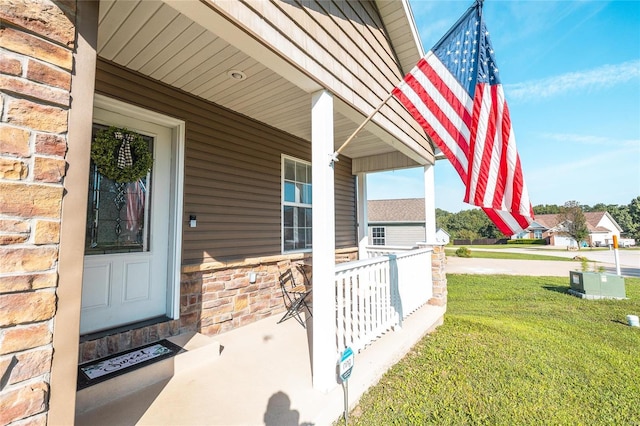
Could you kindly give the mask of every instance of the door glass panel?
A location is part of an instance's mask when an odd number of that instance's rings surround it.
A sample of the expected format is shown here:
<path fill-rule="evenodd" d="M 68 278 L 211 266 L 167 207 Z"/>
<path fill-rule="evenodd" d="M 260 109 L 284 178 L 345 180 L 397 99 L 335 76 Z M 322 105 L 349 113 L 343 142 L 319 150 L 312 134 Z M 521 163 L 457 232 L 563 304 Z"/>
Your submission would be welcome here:
<path fill-rule="evenodd" d="M 149 251 L 149 234 L 147 225 L 151 213 L 149 209 L 152 179 L 151 173 L 135 182 L 120 183 L 110 179 L 99 173 L 95 164 L 91 160 L 90 167 L 90 174 L 86 230 L 85 255 L 137 252 Z M 149 149 L 153 153 L 153 137 L 142 135 L 143 139 L 149 144 Z M 92 138 L 95 138 L 96 133 L 106 127 L 94 124 Z"/>

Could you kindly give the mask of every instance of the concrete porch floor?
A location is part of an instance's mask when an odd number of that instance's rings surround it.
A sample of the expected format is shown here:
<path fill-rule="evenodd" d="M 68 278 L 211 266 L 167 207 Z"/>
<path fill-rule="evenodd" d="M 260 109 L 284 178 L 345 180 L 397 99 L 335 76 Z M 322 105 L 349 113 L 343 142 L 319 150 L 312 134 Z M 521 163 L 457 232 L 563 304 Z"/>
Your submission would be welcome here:
<path fill-rule="evenodd" d="M 309 342 L 312 324 L 305 330 L 294 318 L 277 325 L 278 315 L 215 337 L 223 347 L 221 355 L 196 367 L 183 369 L 169 379 L 152 385 L 126 397 L 83 414 L 76 418 L 76 425 L 306 425 L 330 425 L 341 418 L 344 408 L 344 395 L 342 386 L 338 385 L 328 393 L 315 391 L 312 386 Z M 387 333 L 355 357 L 355 365 L 349 381 L 349 407 L 354 407 L 363 393 L 378 380 L 387 369 L 401 359 L 421 337 L 442 323 L 446 307 L 425 305 L 403 321 L 402 328 Z"/>

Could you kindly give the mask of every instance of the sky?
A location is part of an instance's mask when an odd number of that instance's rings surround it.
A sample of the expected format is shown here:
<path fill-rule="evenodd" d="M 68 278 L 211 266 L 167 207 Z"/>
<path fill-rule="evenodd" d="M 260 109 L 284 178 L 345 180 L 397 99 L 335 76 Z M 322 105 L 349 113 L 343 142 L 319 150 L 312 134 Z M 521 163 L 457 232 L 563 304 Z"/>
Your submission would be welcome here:
<path fill-rule="evenodd" d="M 590 1 L 484 0 L 483 14 L 495 53 L 516 139 L 516 143 L 532 205 L 549 204 L 561 205 L 574 200 L 582 204 L 593 205 L 598 203 L 627 205 L 640 194 L 640 1 Z M 424 50 L 428 51 L 472 4 L 473 0 L 409 0 Z M 367 175 L 368 199 L 424 198 L 423 168 L 415 168 Z M 438 160 L 435 167 L 435 207 L 451 212 L 475 208 L 463 202 L 465 187 L 448 160 Z"/>

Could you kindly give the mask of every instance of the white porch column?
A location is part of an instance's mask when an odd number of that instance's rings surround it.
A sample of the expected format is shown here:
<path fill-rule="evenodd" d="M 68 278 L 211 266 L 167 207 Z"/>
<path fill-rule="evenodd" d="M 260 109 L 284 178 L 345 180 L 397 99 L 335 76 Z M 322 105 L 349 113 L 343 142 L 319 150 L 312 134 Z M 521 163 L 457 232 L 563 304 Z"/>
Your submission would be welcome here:
<path fill-rule="evenodd" d="M 430 244 L 435 244 L 436 229 L 435 206 L 435 172 L 434 174 L 435 165 L 428 164 L 424 166 L 424 180 L 425 202 L 425 241 Z"/>
<path fill-rule="evenodd" d="M 358 233 L 359 259 L 367 259 L 367 254 L 366 247 L 369 243 L 368 238 L 367 199 L 366 180 L 366 173 L 357 173 L 357 209 Z"/>
<path fill-rule="evenodd" d="M 312 147 L 312 186 L 313 190 L 312 213 L 313 228 L 312 232 L 313 242 L 313 304 L 312 373 L 314 389 L 326 392 L 337 386 L 336 373 L 337 356 L 336 351 L 335 273 L 335 210 L 334 187 L 334 170 L 331 164 L 331 156 L 334 150 L 333 119 L 333 96 L 328 91 L 320 91 L 312 94 L 312 133 L 311 137 Z"/>

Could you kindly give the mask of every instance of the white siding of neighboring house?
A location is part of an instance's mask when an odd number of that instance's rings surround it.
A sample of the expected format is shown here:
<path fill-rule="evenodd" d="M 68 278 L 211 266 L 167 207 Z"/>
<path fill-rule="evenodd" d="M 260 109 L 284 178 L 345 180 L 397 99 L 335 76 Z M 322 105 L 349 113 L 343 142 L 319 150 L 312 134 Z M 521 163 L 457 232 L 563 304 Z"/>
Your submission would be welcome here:
<path fill-rule="evenodd" d="M 605 214 L 600 221 L 597 226 L 606 228 L 613 231 L 610 232 L 611 235 L 620 235 L 620 232 L 617 225 L 615 224 L 607 214 Z"/>
<path fill-rule="evenodd" d="M 605 214 L 602 218 L 598 224 L 598 226 L 610 230 L 610 232 L 593 234 L 591 235 L 595 245 L 595 241 L 601 241 L 601 245 L 613 245 L 613 237 L 615 234 L 619 240 L 620 236 L 620 231 L 616 225 L 614 224 L 609 215 Z M 595 240 L 596 237 L 599 240 Z"/>
<path fill-rule="evenodd" d="M 565 236 L 555 235 L 554 240 L 554 246 L 576 246 L 576 243 L 574 239 L 570 237 Z"/>
<path fill-rule="evenodd" d="M 440 229 L 436 232 L 436 243 L 447 245 L 445 244 L 449 244 L 450 240 L 450 236 L 444 230 Z"/>
<path fill-rule="evenodd" d="M 603 233 L 591 233 L 590 236 L 591 240 L 591 244 L 597 246 L 605 246 L 611 242 L 612 240 L 612 234 L 611 232 Z"/>
<path fill-rule="evenodd" d="M 424 242 L 425 238 L 425 225 L 408 225 L 404 224 L 400 225 L 396 224 L 394 225 L 384 224 L 386 225 L 370 225 L 368 230 L 370 245 L 372 241 L 372 228 L 383 227 L 385 228 L 385 246 L 398 246 L 415 247 L 417 242 Z"/>

